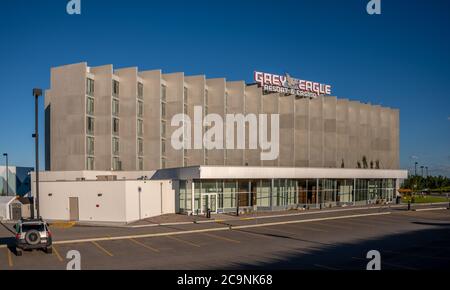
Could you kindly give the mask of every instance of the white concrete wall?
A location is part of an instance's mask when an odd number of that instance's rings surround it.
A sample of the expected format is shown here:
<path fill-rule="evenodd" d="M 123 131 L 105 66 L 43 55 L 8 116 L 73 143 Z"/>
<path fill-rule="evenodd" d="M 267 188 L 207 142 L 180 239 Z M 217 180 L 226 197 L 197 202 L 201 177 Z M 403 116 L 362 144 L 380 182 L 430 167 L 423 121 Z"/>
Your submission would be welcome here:
<path fill-rule="evenodd" d="M 143 176 L 147 176 L 149 179 L 153 176 L 156 171 L 40 171 L 39 175 L 40 181 L 76 181 L 77 178 L 84 178 L 87 180 L 97 180 L 97 176 L 112 175 L 117 176 L 117 180 L 130 179 L 136 179 Z M 34 170 L 31 174 L 31 179 L 34 183 L 35 179 L 35 175 Z"/>
<path fill-rule="evenodd" d="M 128 181 L 126 184 L 126 204 L 127 222 L 129 222 L 147 218 L 164 214 L 171 214 L 175 213 L 175 192 L 172 188 L 172 181 L 163 180 L 161 181 Z M 141 189 L 139 194 L 139 188 Z M 140 207 L 140 213 L 139 210 L 139 205 Z"/>
<path fill-rule="evenodd" d="M 78 197 L 79 201 L 79 221 L 102 222 L 108 222 L 127 223 L 163 214 L 175 213 L 175 192 L 172 188 L 172 182 L 167 180 L 157 181 L 123 181 L 66 181 L 44 182 L 40 182 L 40 207 L 41 215 L 44 219 L 53 220 L 70 220 L 69 197 Z M 163 200 L 161 203 L 161 196 Z"/>
<path fill-rule="evenodd" d="M 89 181 L 87 182 L 44 182 L 40 183 L 40 214 L 44 219 L 55 220 L 70 220 L 69 201 L 69 197 L 78 197 L 79 201 L 79 221 L 86 221 L 117 222 L 123 222 L 126 220 L 125 203 L 125 181 L 107 182 Z M 102 197 L 97 195 L 102 193 Z"/>

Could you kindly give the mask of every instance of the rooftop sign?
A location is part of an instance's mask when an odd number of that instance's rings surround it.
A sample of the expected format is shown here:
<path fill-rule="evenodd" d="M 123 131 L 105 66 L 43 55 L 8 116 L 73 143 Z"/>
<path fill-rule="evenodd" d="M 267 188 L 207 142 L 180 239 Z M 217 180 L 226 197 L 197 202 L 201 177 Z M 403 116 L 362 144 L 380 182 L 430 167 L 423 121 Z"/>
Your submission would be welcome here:
<path fill-rule="evenodd" d="M 254 79 L 256 83 L 263 88 L 264 92 L 277 93 L 281 93 L 293 95 L 300 97 L 307 98 L 315 98 L 320 95 L 331 95 L 331 87 L 330 85 L 304 80 L 293 78 L 288 74 L 284 75 L 284 76 L 261 72 L 255 71 L 254 74 Z"/>

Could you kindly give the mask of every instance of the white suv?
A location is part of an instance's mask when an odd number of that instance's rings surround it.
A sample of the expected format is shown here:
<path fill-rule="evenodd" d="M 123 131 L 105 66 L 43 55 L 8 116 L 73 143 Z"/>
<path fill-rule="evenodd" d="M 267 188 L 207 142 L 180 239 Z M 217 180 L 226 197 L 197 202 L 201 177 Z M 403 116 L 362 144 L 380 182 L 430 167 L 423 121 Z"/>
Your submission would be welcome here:
<path fill-rule="evenodd" d="M 52 252 L 52 236 L 47 223 L 40 219 L 22 219 L 15 225 L 16 233 L 16 252 L 17 256 L 22 256 L 22 250 L 26 250 L 43 249 L 46 253 L 51 254 Z"/>

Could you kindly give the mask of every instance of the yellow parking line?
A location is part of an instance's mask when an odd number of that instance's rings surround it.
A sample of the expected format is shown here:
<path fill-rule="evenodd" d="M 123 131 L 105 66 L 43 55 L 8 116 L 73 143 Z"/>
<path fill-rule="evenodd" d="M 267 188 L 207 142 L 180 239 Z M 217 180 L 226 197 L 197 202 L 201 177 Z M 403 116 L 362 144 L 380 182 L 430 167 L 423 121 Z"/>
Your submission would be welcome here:
<path fill-rule="evenodd" d="M 241 221 L 246 221 L 253 220 L 256 218 L 240 218 Z"/>
<path fill-rule="evenodd" d="M 138 245 L 143 246 L 143 247 L 155 252 L 159 252 L 157 253 L 161 252 L 159 250 L 152 247 L 136 240 L 132 238 L 128 239 Z"/>
<path fill-rule="evenodd" d="M 189 241 L 184 240 L 173 236 L 166 236 L 166 237 L 176 241 L 190 245 L 196 247 L 201 247 L 200 245 L 193 243 Z"/>
<path fill-rule="evenodd" d="M 8 248 L 6 248 L 8 259 L 8 263 L 9 267 L 13 267 L 13 261 L 12 257 L 11 252 Z"/>
<path fill-rule="evenodd" d="M 53 247 L 52 245 L 53 251 L 56 256 L 60 262 L 63 262 L 63 259 L 60 254 L 56 247 L 56 246 L 53 245 Z"/>
<path fill-rule="evenodd" d="M 230 242 L 236 243 L 240 243 L 240 241 L 224 237 L 212 234 L 206 233 L 204 233 L 204 235 L 218 239 L 224 240 Z"/>
<path fill-rule="evenodd" d="M 96 242 L 94 241 L 92 241 L 92 245 L 93 244 L 99 249 L 108 255 L 112 257 L 114 256 L 113 254 L 108 251 Z"/>

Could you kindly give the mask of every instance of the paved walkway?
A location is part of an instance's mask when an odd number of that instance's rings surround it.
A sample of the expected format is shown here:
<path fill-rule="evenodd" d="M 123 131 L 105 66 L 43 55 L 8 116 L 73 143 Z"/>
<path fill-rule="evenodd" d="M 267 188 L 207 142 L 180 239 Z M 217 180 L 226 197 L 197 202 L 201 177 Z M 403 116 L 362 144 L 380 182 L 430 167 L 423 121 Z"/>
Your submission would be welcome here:
<path fill-rule="evenodd" d="M 135 228 L 156 226 L 159 225 L 171 225 L 195 223 L 200 223 L 219 222 L 239 220 L 260 219 L 280 217 L 325 213 L 339 211 L 367 210 L 374 209 L 384 209 L 405 210 L 408 206 L 404 204 L 396 205 L 393 204 L 389 205 L 377 205 L 355 206 L 348 206 L 318 209 L 314 209 L 306 210 L 302 209 L 279 211 L 265 211 L 236 215 L 231 213 L 229 214 L 213 214 L 210 220 L 205 215 L 191 216 L 180 214 L 168 214 L 150 218 L 128 224 L 128 227 Z M 443 205 L 448 203 L 435 203 L 433 204 L 416 204 L 411 207 L 414 208 L 420 208 L 426 206 L 439 205 Z"/>

